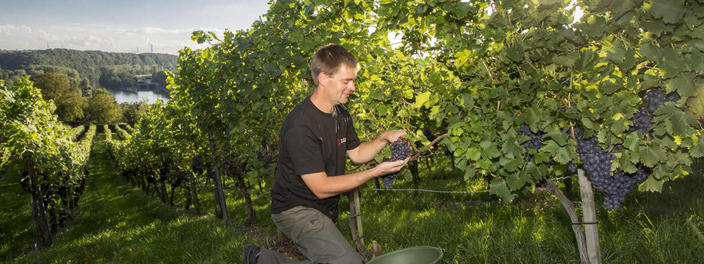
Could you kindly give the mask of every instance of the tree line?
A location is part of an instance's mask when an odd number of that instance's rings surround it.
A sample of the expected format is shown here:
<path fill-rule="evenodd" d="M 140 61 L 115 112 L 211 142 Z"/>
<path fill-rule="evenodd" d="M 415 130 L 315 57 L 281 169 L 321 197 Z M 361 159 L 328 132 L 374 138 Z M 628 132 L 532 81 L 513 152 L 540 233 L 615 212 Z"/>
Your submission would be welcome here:
<path fill-rule="evenodd" d="M 12 83 L 21 79 L 26 75 L 34 76 L 48 72 L 57 72 L 66 75 L 73 84 L 79 86 L 84 96 L 91 96 L 93 88 L 102 88 L 115 90 L 120 89 L 133 89 L 137 75 L 157 75 L 151 77 L 157 80 L 164 80 L 163 70 L 174 70 L 176 66 L 176 56 L 167 54 L 157 54 L 147 53 L 139 54 L 96 51 L 83 51 L 64 49 L 50 49 L 46 50 L 12 51 L 0 50 L 0 78 L 8 83 Z M 165 88 L 165 82 L 157 82 L 159 88 Z"/>
<path fill-rule="evenodd" d="M 83 96 L 79 86 L 72 84 L 67 76 L 60 73 L 50 72 L 34 76 L 34 86 L 40 90 L 45 100 L 52 100 L 56 106 L 55 113 L 60 121 L 72 124 L 88 123 L 101 124 L 111 124 L 119 122 L 126 122 L 134 125 L 147 107 L 145 102 L 117 104 L 113 95 L 105 89 L 97 89 L 89 96 Z"/>

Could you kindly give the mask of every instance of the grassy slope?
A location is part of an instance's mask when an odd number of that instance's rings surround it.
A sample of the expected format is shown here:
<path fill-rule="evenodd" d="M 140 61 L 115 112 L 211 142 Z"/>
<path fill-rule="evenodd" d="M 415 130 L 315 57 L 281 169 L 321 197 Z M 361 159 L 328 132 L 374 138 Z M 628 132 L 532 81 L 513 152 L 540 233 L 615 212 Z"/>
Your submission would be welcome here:
<path fill-rule="evenodd" d="M 19 252 L 25 252 L 31 248 L 32 240 L 31 210 L 29 206 L 30 202 L 30 197 L 28 193 L 24 193 L 19 184 L 20 177 L 11 163 L 5 174 L 0 179 L 0 261 L 9 261 Z"/>
<path fill-rule="evenodd" d="M 255 237 L 262 237 L 255 231 L 246 231 L 240 226 L 223 222 L 210 216 L 191 216 L 164 205 L 145 195 L 138 189 L 125 184 L 113 170 L 104 149 L 104 134 L 98 134 L 89 166 L 90 175 L 85 193 L 80 202 L 81 212 L 71 227 L 57 237 L 53 246 L 40 252 L 34 252 L 15 259 L 17 263 L 102 263 L 106 262 L 121 263 L 189 263 L 194 262 L 207 263 L 238 262 L 245 242 L 256 241 Z"/>
<path fill-rule="evenodd" d="M 155 198 L 144 195 L 139 189 L 127 185 L 113 172 L 102 142 L 104 135 L 99 133 L 96 137 L 90 168 L 89 183 L 81 203 L 81 213 L 70 228 L 57 237 L 55 245 L 44 251 L 27 254 L 13 260 L 22 263 L 63 263 L 72 262 L 99 263 L 103 262 L 172 263 L 197 262 L 201 263 L 240 262 L 243 244 L 274 244 L 273 227 L 268 214 L 268 195 L 253 191 L 258 225 L 252 229 L 240 226 L 245 216 L 237 190 L 229 190 L 227 194 L 232 220 L 225 223 L 211 216 L 191 216 L 158 202 Z M 372 192 L 373 184 L 366 184 L 363 203 L 365 242 L 378 241 L 386 252 L 416 245 L 431 245 L 445 249 L 445 263 L 565 263 L 578 261 L 577 251 L 567 215 L 554 198 L 544 194 L 526 195 L 513 204 L 507 205 L 497 202 L 482 203 L 480 195 L 419 194 L 416 198 L 410 193 Z M 605 263 L 699 263 L 704 257 L 704 241 L 699 241 L 685 220 L 693 215 L 700 228 L 704 228 L 704 196 L 698 194 L 704 187 L 703 168 L 695 167 L 695 175 L 667 184 L 663 194 L 631 192 L 622 210 L 612 212 L 598 211 L 602 255 Z M 5 191 L 17 187 L 0 181 L 0 203 L 9 202 L 13 215 L 4 208 L 0 216 L 0 261 L 12 259 L 32 242 L 27 197 L 8 195 Z M 452 172 L 438 172 L 421 183 L 422 188 L 460 190 L 465 185 L 454 176 L 439 176 Z M 347 224 L 347 200 L 342 198 L 339 226 L 345 235 L 350 233 Z M 212 212 L 212 191 L 202 190 L 203 207 Z M 396 187 L 409 188 L 409 183 L 401 180 Z M 11 233 L 7 229 L 28 231 Z M 21 237 L 17 241 L 8 237 Z"/>

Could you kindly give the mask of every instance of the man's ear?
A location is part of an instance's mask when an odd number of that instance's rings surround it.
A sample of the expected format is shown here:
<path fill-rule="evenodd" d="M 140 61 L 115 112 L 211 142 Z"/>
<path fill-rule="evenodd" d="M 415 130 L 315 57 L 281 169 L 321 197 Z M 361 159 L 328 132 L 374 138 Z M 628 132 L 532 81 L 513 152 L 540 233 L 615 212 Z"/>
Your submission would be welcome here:
<path fill-rule="evenodd" d="M 329 79 L 329 76 L 323 72 L 320 72 L 317 77 L 318 79 L 318 83 L 321 84 Z"/>

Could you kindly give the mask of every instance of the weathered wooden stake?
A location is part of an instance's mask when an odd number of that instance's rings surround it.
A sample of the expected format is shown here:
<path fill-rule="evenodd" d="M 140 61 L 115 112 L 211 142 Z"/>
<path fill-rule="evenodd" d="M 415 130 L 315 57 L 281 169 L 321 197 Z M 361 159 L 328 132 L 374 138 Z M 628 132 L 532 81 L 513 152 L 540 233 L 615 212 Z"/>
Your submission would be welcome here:
<path fill-rule="evenodd" d="M 360 194 L 358 189 L 357 188 L 354 192 L 354 199 L 355 211 L 357 215 L 356 219 L 357 231 L 358 235 L 360 239 L 360 243 L 361 245 L 365 245 L 364 240 L 363 229 L 362 224 L 360 200 Z"/>
<path fill-rule="evenodd" d="M 557 185 L 550 180 L 546 180 L 544 187 L 540 187 L 536 190 L 542 191 L 546 191 L 556 196 L 568 214 L 572 223 L 578 223 L 579 219 L 577 214 L 575 210 L 573 202 L 566 197 L 562 192 Z M 572 224 L 572 227 L 576 240 L 580 257 L 580 264 L 590 264 L 587 255 L 587 251 L 585 239 L 581 226 Z"/>
<path fill-rule="evenodd" d="M 371 257 L 369 252 L 366 250 L 363 238 L 363 234 L 359 193 L 358 189 L 348 192 L 348 196 L 350 205 L 349 214 L 349 225 L 353 240 L 355 244 L 355 248 L 362 257 L 364 262 L 365 262 Z"/>
<path fill-rule="evenodd" d="M 578 178 L 580 186 L 580 190 L 582 205 L 582 210 L 584 227 L 586 239 L 587 252 L 590 264 L 600 264 L 601 260 L 596 213 L 592 185 L 586 177 L 583 170 L 579 168 L 578 173 Z"/>

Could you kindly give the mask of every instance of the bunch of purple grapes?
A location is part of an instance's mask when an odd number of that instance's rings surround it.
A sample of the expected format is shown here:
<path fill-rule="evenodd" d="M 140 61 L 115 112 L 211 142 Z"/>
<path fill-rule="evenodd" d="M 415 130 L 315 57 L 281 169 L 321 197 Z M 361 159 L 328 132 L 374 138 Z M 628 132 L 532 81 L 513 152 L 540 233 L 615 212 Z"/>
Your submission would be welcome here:
<path fill-rule="evenodd" d="M 679 100 L 680 96 L 675 92 L 665 95 L 662 90 L 663 89 L 653 89 L 646 92 L 644 97 L 642 98 L 643 104 L 639 112 L 635 113 L 632 120 L 633 124 L 630 131 L 639 131 L 644 134 L 648 134 L 649 136 L 651 130 L 653 113 L 659 108 L 664 105 L 665 102 L 675 102 Z"/>
<path fill-rule="evenodd" d="M 612 175 L 610 174 L 611 161 L 615 158 L 613 154 L 606 151 L 598 145 L 594 137 L 586 140 L 578 136 L 578 146 L 577 151 L 582 161 L 582 167 L 594 188 L 604 193 L 604 205 L 608 210 L 617 209 L 625 199 L 625 195 L 637 184 L 646 179 L 649 175 L 644 167 L 638 166 L 638 170 L 633 174 L 629 174 L 619 170 Z"/>
<path fill-rule="evenodd" d="M 520 129 L 519 127 L 518 134 L 521 135 L 527 135 L 530 139 L 522 144 L 527 151 L 533 149 L 537 151 L 539 148 L 543 146 L 542 140 L 543 132 L 540 132 L 534 133 L 530 130 L 529 126 L 525 124 L 521 124 Z M 534 159 L 533 155 L 528 156 L 528 161 L 533 161 Z"/>
<path fill-rule="evenodd" d="M 409 140 L 401 138 L 390 144 L 392 155 L 390 161 L 394 161 L 406 159 L 412 155 L 412 153 Z M 381 177 L 383 184 L 385 188 L 390 188 L 393 184 L 397 173 L 392 173 Z"/>

